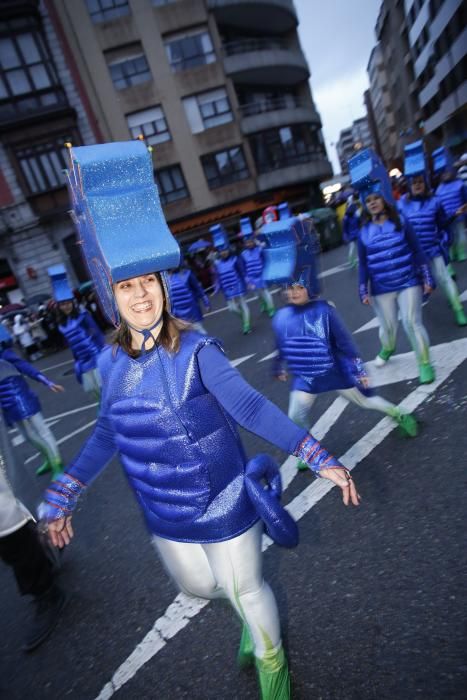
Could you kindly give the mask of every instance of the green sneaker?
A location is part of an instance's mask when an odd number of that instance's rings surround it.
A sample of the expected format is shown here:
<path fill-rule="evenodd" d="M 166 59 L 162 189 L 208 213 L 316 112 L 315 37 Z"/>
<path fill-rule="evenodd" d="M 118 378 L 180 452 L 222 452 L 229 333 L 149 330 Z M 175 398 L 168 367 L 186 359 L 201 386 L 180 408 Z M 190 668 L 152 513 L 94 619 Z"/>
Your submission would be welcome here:
<path fill-rule="evenodd" d="M 298 460 L 296 466 L 297 470 L 300 471 L 304 471 L 309 470 L 309 465 L 305 462 L 301 460 Z"/>
<path fill-rule="evenodd" d="M 52 474 L 52 478 L 55 479 L 64 471 L 64 466 L 61 460 L 57 459 L 52 461 L 51 468 Z"/>
<path fill-rule="evenodd" d="M 250 324 L 246 323 L 244 323 L 243 326 L 243 334 L 246 335 L 250 333 L 251 333 L 251 328 Z"/>
<path fill-rule="evenodd" d="M 290 679 L 287 662 L 282 647 L 278 652 L 267 651 L 262 659 L 255 657 L 256 664 L 260 686 L 261 696 L 261 700 L 290 700 Z"/>
<path fill-rule="evenodd" d="M 404 414 L 400 413 L 394 418 L 398 424 L 400 431 L 404 437 L 416 437 L 418 433 L 418 425 L 416 419 L 410 414 Z"/>
<path fill-rule="evenodd" d="M 275 312 L 276 311 L 274 307 L 271 307 L 267 309 L 268 316 L 271 318 L 274 316 Z"/>
<path fill-rule="evenodd" d="M 267 311 L 267 305 L 265 301 L 261 299 L 260 304 L 260 313 L 263 313 Z"/>
<path fill-rule="evenodd" d="M 427 384 L 432 383 L 435 379 L 435 371 L 430 363 L 422 363 L 419 368 L 419 384 Z"/>
<path fill-rule="evenodd" d="M 52 470 L 52 466 L 49 460 L 47 459 L 36 471 L 36 476 L 41 476 L 47 473 Z"/>
<path fill-rule="evenodd" d="M 467 319 L 465 315 L 464 310 L 461 308 L 454 311 L 456 320 L 456 324 L 459 326 L 466 326 L 467 324 Z"/>
<path fill-rule="evenodd" d="M 254 647 L 252 639 L 246 624 L 243 625 L 243 626 L 239 649 L 237 655 L 237 663 L 240 668 L 244 669 L 254 664 L 255 660 L 254 653 Z"/>

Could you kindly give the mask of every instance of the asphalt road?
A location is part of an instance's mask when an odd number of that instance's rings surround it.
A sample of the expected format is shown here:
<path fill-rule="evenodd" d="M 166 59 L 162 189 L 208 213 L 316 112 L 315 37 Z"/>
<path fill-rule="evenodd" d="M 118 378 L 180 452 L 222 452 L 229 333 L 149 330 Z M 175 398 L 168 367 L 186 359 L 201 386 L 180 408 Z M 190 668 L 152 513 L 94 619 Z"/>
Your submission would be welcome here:
<path fill-rule="evenodd" d="M 297 473 L 285 491 L 285 500 L 300 519 L 300 545 L 292 551 L 272 546 L 264 554 L 265 575 L 278 597 L 295 700 L 461 700 L 467 697 L 467 667 L 465 630 L 467 554 L 465 544 L 467 331 L 457 327 L 439 289 L 423 311 L 442 382 L 419 391 L 413 357 L 396 357 L 379 376 L 382 396 L 414 407 L 422 429 L 416 440 L 404 440 L 381 415 L 348 404 L 342 412 L 335 395 L 319 396 L 314 408 L 315 421 L 326 412 L 324 444 L 351 466 L 363 499 L 360 509 L 345 509 L 335 488 L 324 494 L 309 473 Z M 10 571 L 0 566 L 0 697 L 10 700 L 95 700 L 115 696 L 115 700 L 171 700 L 175 698 L 195 700 L 253 700 L 259 696 L 253 671 L 239 671 L 234 663 L 241 630 L 229 605 L 216 601 L 202 608 L 170 607 L 178 594 L 155 555 L 137 507 L 117 460 L 112 463 L 83 497 L 74 518 L 76 538 L 63 557 L 62 583 L 73 595 L 53 636 L 32 655 L 21 654 L 21 643 L 29 606 L 17 593 Z M 273 350 L 269 319 L 260 316 L 258 302 L 251 303 L 254 332 L 244 338 L 237 318 L 226 311 L 210 314 L 204 323 L 210 333 L 222 339 L 230 360 L 239 360 L 238 369 L 248 381 L 286 411 L 288 387 L 271 379 L 269 360 L 260 361 Z M 36 363 L 55 381 L 64 384 L 67 392 L 58 396 L 37 385 L 46 418 L 56 417 L 51 424 L 66 462 L 73 457 L 90 431 L 97 411 L 73 378 L 69 351 L 45 358 Z M 372 311 L 358 303 L 356 271 L 342 267 L 346 250 L 341 247 L 322 256 L 324 296 L 333 301 L 353 333 L 372 319 Z M 32 508 L 48 480 L 33 476 L 39 461 L 29 444 L 16 444 L 16 490 Z M 372 360 L 380 347 L 375 327 L 354 334 L 365 360 Z M 248 455 L 267 450 L 282 464 L 288 457 L 252 434 L 243 433 Z M 457 265 L 459 291 L 467 290 L 467 265 Z M 150 636 L 131 661 L 126 661 L 157 622 L 163 633 Z M 402 355 L 410 349 L 401 329 L 397 352 Z M 136 657 L 146 653 L 150 659 L 141 666 Z M 223 306 L 221 298 L 215 299 L 215 311 Z"/>

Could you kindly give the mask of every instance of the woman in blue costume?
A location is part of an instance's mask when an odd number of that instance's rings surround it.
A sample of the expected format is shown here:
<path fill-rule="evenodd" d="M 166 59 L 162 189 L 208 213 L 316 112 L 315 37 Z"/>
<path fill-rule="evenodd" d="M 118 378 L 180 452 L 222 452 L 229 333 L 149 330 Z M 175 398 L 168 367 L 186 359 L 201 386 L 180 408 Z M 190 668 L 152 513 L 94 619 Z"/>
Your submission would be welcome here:
<path fill-rule="evenodd" d="M 457 325 L 462 326 L 467 325 L 467 320 L 459 296 L 457 287 L 449 272 L 448 266 L 449 260 L 450 226 L 455 217 L 462 213 L 462 206 L 448 219 L 440 199 L 431 193 L 428 181 L 428 171 L 422 141 L 417 141 L 405 147 L 405 163 L 404 172 L 409 184 L 409 192 L 399 200 L 398 207 L 401 214 L 411 224 L 430 263 L 432 272 L 436 282 L 441 286 L 453 310 Z"/>
<path fill-rule="evenodd" d="M 215 281 L 213 295 L 221 289 L 225 297 L 229 310 L 241 316 L 243 333 L 247 334 L 251 332 L 250 311 L 245 298 L 246 287 L 245 278 L 245 272 L 242 261 L 238 256 L 231 253 L 228 237 L 222 225 L 217 224 L 209 228 L 213 239 L 213 245 L 218 252 L 218 257 L 214 262 Z"/>
<path fill-rule="evenodd" d="M 446 213 L 452 220 L 450 224 L 451 236 L 451 260 L 460 262 L 467 260 L 467 233 L 466 229 L 467 211 L 467 186 L 463 180 L 458 178 L 451 153 L 446 147 L 441 147 L 432 153 L 434 173 L 441 178 L 435 193 L 441 202 Z"/>
<path fill-rule="evenodd" d="M 257 290 L 261 300 L 260 304 L 261 312 L 266 311 L 271 318 L 275 312 L 274 303 L 270 292 L 264 280 L 262 275 L 264 263 L 262 247 L 255 241 L 254 232 L 249 217 L 240 219 L 240 235 L 244 242 L 244 248 L 240 254 L 244 267 L 244 274 L 246 285 L 249 290 Z"/>
<path fill-rule="evenodd" d="M 49 487 L 42 510 L 53 543 L 62 548 L 73 535 L 70 519 L 78 498 L 117 452 L 142 510 L 155 546 L 166 567 L 181 590 L 196 597 L 229 599 L 244 625 L 240 660 L 256 663 L 263 700 L 286 700 L 290 695 L 287 665 L 281 641 L 276 601 L 262 574 L 261 537 L 264 517 L 269 533 L 283 542 L 294 540 L 294 525 L 269 487 L 265 490 L 261 481 L 264 476 L 277 489 L 278 470 L 266 455 L 259 455 L 248 463 L 237 430 L 237 422 L 305 461 L 313 471 L 333 481 L 342 489 L 344 502 L 358 505 L 359 498 L 349 472 L 310 435 L 290 421 L 277 408 L 249 386 L 229 364 L 218 341 L 199 334 L 171 316 L 166 272 L 178 264 L 179 248 L 168 230 L 153 182 L 153 163 L 140 141 L 78 148 L 71 152 L 73 170 L 69 176 L 85 258 L 96 261 L 91 267 L 99 298 L 111 322 L 119 325 L 114 344 L 101 354 L 99 362 L 103 383 L 101 409 L 95 430 L 64 475 Z M 121 173 L 126 172 L 125 183 L 133 183 L 130 192 L 120 188 Z"/>
<path fill-rule="evenodd" d="M 417 358 L 420 383 L 432 383 L 436 376 L 430 360 L 428 335 L 422 321 L 422 297 L 432 291 L 433 283 L 428 260 L 410 224 L 400 219 L 393 203 L 389 179 L 383 164 L 370 149 L 365 149 L 351 159 L 349 163 L 352 184 L 359 192 L 365 208 L 358 243 L 359 265 L 359 292 L 362 303 L 372 305 L 379 320 L 379 335 L 382 347 L 375 361 L 375 366 L 383 366 L 395 351 L 399 308 L 403 326 Z"/>
<path fill-rule="evenodd" d="M 357 252 L 357 242 L 361 219 L 361 205 L 358 193 L 354 193 L 349 197 L 342 223 L 343 233 L 343 239 L 346 244 L 348 244 L 348 262 L 350 267 L 355 267 L 358 261 Z"/>
<path fill-rule="evenodd" d="M 16 426 L 25 440 L 30 443 L 45 457 L 45 461 L 36 471 L 38 476 L 50 471 L 55 478 L 62 470 L 63 466 L 56 441 L 41 412 L 41 406 L 37 394 L 30 388 L 23 375 L 27 376 L 42 384 L 54 392 L 64 391 L 63 386 L 54 383 L 29 363 L 18 356 L 11 348 L 12 340 L 4 326 L 0 323 L 0 404 L 7 426 Z"/>
<path fill-rule="evenodd" d="M 193 271 L 180 265 L 178 268 L 170 271 L 168 276 L 173 315 L 178 318 L 191 323 L 192 327 L 199 332 L 206 335 L 207 333 L 202 323 L 203 315 L 199 302 L 202 301 L 207 311 L 211 309 L 208 297 L 202 286 L 198 281 Z"/>
<path fill-rule="evenodd" d="M 79 310 L 72 291 L 68 284 L 65 267 L 60 264 L 49 268 L 48 272 L 52 285 L 54 298 L 58 308 L 58 329 L 65 339 L 73 355 L 75 362 L 74 367 L 77 380 L 82 386 L 85 392 L 91 392 L 99 400 L 101 381 L 97 366 L 97 358 L 105 343 L 104 335 L 89 312 Z"/>
<path fill-rule="evenodd" d="M 280 381 L 287 381 L 289 371 L 292 376 L 292 387 L 290 395 L 288 415 L 296 424 L 308 430 L 311 428 L 311 408 L 318 394 L 336 390 L 345 398 L 360 407 L 379 411 L 395 420 L 404 435 L 414 437 L 417 433 L 417 423 L 412 416 L 404 413 L 395 405 L 369 390 L 369 380 L 363 362 L 350 334 L 333 306 L 319 296 L 319 284 L 316 272 L 316 258 L 319 246 L 316 236 L 298 219 L 292 217 L 283 221 L 284 230 L 280 230 L 276 224 L 263 226 L 262 234 L 267 242 L 265 250 L 265 276 L 266 280 L 285 283 L 289 304 L 278 310 L 272 322 L 278 352 L 274 373 Z M 282 265 L 269 264 L 270 260 L 277 256 L 277 241 L 281 242 Z M 294 259 L 292 252 L 298 243 L 295 267 L 291 266 Z M 297 463 L 299 470 L 308 468 L 302 463 Z"/>

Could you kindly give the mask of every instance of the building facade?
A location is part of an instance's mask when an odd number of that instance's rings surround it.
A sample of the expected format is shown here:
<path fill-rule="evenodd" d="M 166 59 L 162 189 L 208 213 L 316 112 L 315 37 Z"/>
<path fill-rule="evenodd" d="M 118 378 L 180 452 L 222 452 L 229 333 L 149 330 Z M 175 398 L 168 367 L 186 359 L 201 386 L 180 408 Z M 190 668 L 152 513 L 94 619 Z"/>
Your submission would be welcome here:
<path fill-rule="evenodd" d="M 373 117 L 373 129 L 375 133 L 375 145 L 380 155 L 386 163 L 390 164 L 397 149 L 397 136 L 395 119 L 388 87 L 388 80 L 380 44 L 378 43 L 371 52 L 367 70 L 370 86 L 367 101 L 367 111 L 371 110 Z"/>
<path fill-rule="evenodd" d="M 348 160 L 359 150 L 370 147 L 374 147 L 371 131 L 367 117 L 363 117 L 353 121 L 351 126 L 341 131 L 339 136 L 339 140 L 336 147 L 342 173 L 348 173 Z"/>

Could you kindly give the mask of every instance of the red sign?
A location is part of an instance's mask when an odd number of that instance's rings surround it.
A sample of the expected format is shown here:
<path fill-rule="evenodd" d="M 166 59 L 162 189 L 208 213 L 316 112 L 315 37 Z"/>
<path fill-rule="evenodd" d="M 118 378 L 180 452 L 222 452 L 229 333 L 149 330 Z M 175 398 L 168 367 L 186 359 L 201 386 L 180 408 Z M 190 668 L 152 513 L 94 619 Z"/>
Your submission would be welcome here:
<path fill-rule="evenodd" d="M 16 278 L 12 275 L 6 277 L 0 278 L 0 289 L 10 288 L 13 287 L 17 287 L 17 283 Z"/>

